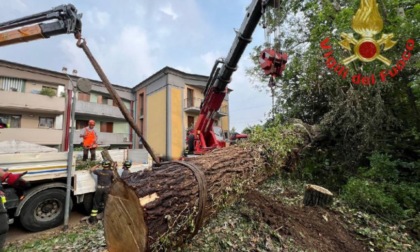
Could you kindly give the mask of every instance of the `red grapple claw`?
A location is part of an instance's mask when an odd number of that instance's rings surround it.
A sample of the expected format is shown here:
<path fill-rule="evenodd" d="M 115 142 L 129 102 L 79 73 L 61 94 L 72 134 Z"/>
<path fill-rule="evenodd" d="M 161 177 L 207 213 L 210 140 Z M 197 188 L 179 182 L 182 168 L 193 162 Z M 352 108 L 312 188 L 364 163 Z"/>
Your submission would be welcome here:
<path fill-rule="evenodd" d="M 26 171 L 23 173 L 19 174 L 15 174 L 8 172 L 5 173 L 2 177 L 2 181 L 6 181 L 10 186 L 14 186 L 19 180 L 23 176 L 28 172 Z"/>

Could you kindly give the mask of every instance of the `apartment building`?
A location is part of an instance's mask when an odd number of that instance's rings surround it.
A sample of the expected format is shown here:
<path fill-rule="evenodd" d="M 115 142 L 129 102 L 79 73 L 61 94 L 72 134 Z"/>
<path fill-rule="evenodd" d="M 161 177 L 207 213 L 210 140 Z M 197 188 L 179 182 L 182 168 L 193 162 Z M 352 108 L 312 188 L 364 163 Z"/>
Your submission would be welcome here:
<path fill-rule="evenodd" d="M 203 91 L 207 83 L 208 76 L 196 75 L 183 72 L 169 67 L 165 67 L 137 85 L 133 88 L 136 98 L 136 114 L 137 122 L 145 138 L 154 151 L 156 155 L 168 159 L 175 159 L 181 157 L 186 146 L 185 142 L 187 129 L 192 128 L 197 119 L 200 112 L 200 105 L 204 98 Z M 227 94 L 221 107 L 216 116 L 215 125 L 220 127 L 226 134 L 229 130 L 228 99 Z M 137 144 L 139 140 L 134 140 Z"/>
<path fill-rule="evenodd" d="M 99 139 L 99 145 L 114 148 L 133 148 L 142 147 L 142 143 L 134 133 L 102 83 L 94 80 L 90 80 L 92 87 L 89 93 L 84 93 L 72 88 L 77 82 L 80 77 L 75 74 L 68 74 L 64 72 L 57 72 L 21 64 L 0 60 L 0 119 L 6 124 L 8 128 L 0 128 L 0 141 L 11 140 L 18 140 L 57 148 L 66 151 L 70 138 L 71 103 L 68 99 L 74 91 L 76 96 L 75 109 L 75 128 L 73 138 L 74 146 L 79 147 L 81 142 L 80 131 L 92 119 L 96 121 L 96 129 Z M 186 146 L 185 141 L 187 130 L 193 127 L 200 112 L 200 105 L 204 98 L 203 91 L 207 83 L 208 76 L 199 75 L 186 73 L 169 67 L 165 67 L 132 88 L 117 85 L 113 85 L 126 107 L 131 113 L 156 155 L 167 159 L 180 158 Z M 228 95 L 226 95 L 224 102 L 215 117 L 214 125 L 220 127 L 226 135 L 229 130 Z"/>
<path fill-rule="evenodd" d="M 0 119 L 6 124 L 8 128 L 0 128 L 0 141 L 11 140 L 17 140 L 44 145 L 57 148 L 65 151 L 69 142 L 71 103 L 68 98 L 71 94 L 72 86 L 76 84 L 79 77 L 74 74 L 70 75 L 66 73 L 53 71 L 11 62 L 0 60 Z M 81 141 L 79 136 L 80 130 L 87 125 L 87 121 L 91 119 L 95 120 L 100 145 L 116 148 L 126 148 L 132 146 L 132 132 L 118 107 L 113 102 L 107 91 L 101 82 L 91 80 L 92 88 L 89 94 L 76 91 L 75 114 L 75 132 L 73 142 L 77 147 Z M 114 85 L 114 87 L 128 109 L 132 111 L 134 107 L 134 98 L 130 88 Z"/>
<path fill-rule="evenodd" d="M 105 87 L 101 82 L 90 80 L 92 87 L 91 91 L 89 93 L 77 92 L 77 98 L 75 106 L 75 124 L 76 128 L 73 141 L 77 147 L 81 143 L 80 130 L 87 126 L 89 120 L 95 120 L 96 124 L 95 126 L 98 136 L 98 144 L 101 146 L 108 146 L 112 148 L 132 148 L 133 131 L 124 117 L 121 111 L 110 95 Z M 114 85 L 113 87 L 120 97 L 128 111 L 133 115 L 134 103 L 134 98 L 130 88 Z"/>

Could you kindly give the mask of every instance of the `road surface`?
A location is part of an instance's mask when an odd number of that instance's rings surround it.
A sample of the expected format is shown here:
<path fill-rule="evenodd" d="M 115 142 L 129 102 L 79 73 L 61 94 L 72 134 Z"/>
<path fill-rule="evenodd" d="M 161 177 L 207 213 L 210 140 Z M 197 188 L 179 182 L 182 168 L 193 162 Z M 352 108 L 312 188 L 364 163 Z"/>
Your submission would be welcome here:
<path fill-rule="evenodd" d="M 6 247 L 8 243 L 12 243 L 23 240 L 27 240 L 32 239 L 40 235 L 56 230 L 61 230 L 63 229 L 63 225 L 60 226 L 55 228 L 39 232 L 31 232 L 27 231 L 22 227 L 19 224 L 17 220 L 14 224 L 10 225 L 6 240 Z M 69 221 L 68 226 L 69 224 L 69 228 L 79 224 L 80 223 L 80 219 L 84 217 L 84 215 L 78 211 L 77 210 L 73 210 L 70 214 Z"/>

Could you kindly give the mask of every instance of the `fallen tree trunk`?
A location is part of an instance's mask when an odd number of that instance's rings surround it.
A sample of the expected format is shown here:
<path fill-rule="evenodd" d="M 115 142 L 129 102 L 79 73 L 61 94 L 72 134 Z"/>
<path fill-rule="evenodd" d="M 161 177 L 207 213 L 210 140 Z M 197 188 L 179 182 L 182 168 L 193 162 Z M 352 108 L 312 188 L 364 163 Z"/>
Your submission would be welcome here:
<path fill-rule="evenodd" d="M 191 237 L 219 210 L 237 198 L 238 194 L 253 188 L 280 170 L 267 163 L 267 153 L 261 151 L 261 148 L 249 145 L 244 145 L 218 149 L 205 155 L 187 159 L 183 162 L 166 162 L 155 168 L 141 172 L 133 173 L 129 176 L 118 180 L 113 185 L 105 209 L 104 223 L 105 235 L 109 251 L 153 251 L 167 250 L 184 244 L 186 240 Z M 297 149 L 293 150 L 295 156 Z M 281 158 L 286 161 L 286 156 Z M 286 162 L 290 163 L 290 157 Z"/>
<path fill-rule="evenodd" d="M 119 180 L 113 185 L 106 205 L 104 227 L 109 251 L 144 251 L 148 249 L 161 250 L 159 246 L 172 247 L 180 245 L 188 238 L 195 234 L 208 218 L 230 200 L 229 194 L 233 194 L 233 189 L 238 190 L 254 186 L 268 175 L 260 170 L 264 165 L 264 160 L 258 151 L 239 147 L 233 147 L 218 150 L 203 156 L 190 159 L 184 162 L 167 162 L 158 167 L 142 173 L 132 173 L 129 177 Z"/>

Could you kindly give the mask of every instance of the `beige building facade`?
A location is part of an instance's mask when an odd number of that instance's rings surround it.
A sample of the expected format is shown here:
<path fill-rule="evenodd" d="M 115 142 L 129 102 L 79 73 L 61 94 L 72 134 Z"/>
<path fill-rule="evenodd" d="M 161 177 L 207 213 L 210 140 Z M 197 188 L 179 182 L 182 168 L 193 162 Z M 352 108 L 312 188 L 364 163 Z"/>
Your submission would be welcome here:
<path fill-rule="evenodd" d="M 54 147 L 60 150 L 67 150 L 70 139 L 71 112 L 72 102 L 68 99 L 75 92 L 76 100 L 75 105 L 75 126 L 73 140 L 74 146 L 79 147 L 81 142 L 80 131 L 92 119 L 96 121 L 95 128 L 98 134 L 100 146 L 115 148 L 141 148 L 142 144 L 123 116 L 120 110 L 112 99 L 102 82 L 90 80 L 92 87 L 89 93 L 83 93 L 72 87 L 76 86 L 79 76 L 62 72 L 57 72 L 11 62 L 0 60 L 0 119 L 7 124 L 7 128 L 0 128 L 0 141 L 11 140 L 17 140 Z M 208 80 L 208 76 L 190 74 L 169 67 L 165 67 L 132 88 L 113 85 L 128 110 L 156 155 L 164 159 L 176 159 L 181 157 L 186 146 L 185 140 L 187 131 L 192 128 L 196 122 L 200 112 L 200 105 L 204 98 L 203 92 Z M 227 137 L 229 129 L 229 104 L 227 94 L 222 105 L 216 116 L 214 125 L 220 127 Z"/>
<path fill-rule="evenodd" d="M 15 140 L 39 144 L 57 148 L 65 151 L 70 141 L 71 103 L 68 99 L 76 89 L 71 88 L 76 84 L 79 77 L 65 73 L 52 71 L 6 61 L 0 60 L 0 119 L 8 128 L 0 128 L 0 141 Z M 89 94 L 76 92 L 75 113 L 75 127 L 73 141 L 76 147 L 81 143 L 80 130 L 87 125 L 88 120 L 92 119 L 96 121 L 96 127 L 100 145 L 119 148 L 132 147 L 132 132 L 129 126 L 118 107 L 114 104 L 106 89 L 101 82 L 91 80 L 92 88 Z M 128 109 L 133 111 L 134 99 L 130 88 L 113 85 Z"/>
<path fill-rule="evenodd" d="M 200 105 L 204 98 L 203 92 L 208 80 L 208 76 L 196 75 L 183 72 L 169 67 L 165 67 L 134 87 L 133 91 L 136 97 L 138 124 L 143 131 L 143 135 L 157 156 L 167 159 L 177 159 L 181 157 L 186 147 L 185 139 L 187 131 L 192 128 L 197 120 L 200 110 Z M 215 125 L 219 126 L 226 134 L 229 130 L 228 103 L 228 95 L 227 95 L 217 115 Z"/>

